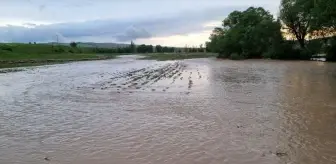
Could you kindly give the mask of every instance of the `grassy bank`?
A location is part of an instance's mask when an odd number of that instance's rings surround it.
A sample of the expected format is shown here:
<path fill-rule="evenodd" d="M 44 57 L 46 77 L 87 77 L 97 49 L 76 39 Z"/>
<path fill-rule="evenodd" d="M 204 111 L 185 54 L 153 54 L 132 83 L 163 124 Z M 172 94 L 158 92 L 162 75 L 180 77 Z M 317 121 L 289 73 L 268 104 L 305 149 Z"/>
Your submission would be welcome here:
<path fill-rule="evenodd" d="M 110 59 L 114 58 L 119 55 L 130 54 L 133 49 L 132 47 L 103 48 L 91 47 L 83 47 L 62 45 L 42 44 L 33 44 L 11 43 L 0 43 L 0 68 L 7 68 L 29 66 L 45 65 L 63 63 L 75 61 L 97 60 Z M 198 52 L 188 53 L 150 53 L 145 54 L 143 59 L 148 60 L 156 60 L 160 61 L 173 60 L 179 60 L 197 58 L 202 58 L 215 57 L 216 55 L 212 53 L 202 53 Z M 141 50 L 141 46 L 138 46 L 138 50 Z"/>
<path fill-rule="evenodd" d="M 31 66 L 44 65 L 62 63 L 77 61 L 98 60 L 99 60 L 116 58 L 117 54 L 70 54 L 66 53 L 58 54 L 14 54 L 10 53 L 12 54 L 1 54 L 0 57 L 0 68 L 7 68 L 16 67 Z"/>
<path fill-rule="evenodd" d="M 140 59 L 147 60 L 156 60 L 160 61 L 175 60 L 193 59 L 194 58 L 203 58 L 216 57 L 217 55 L 213 53 L 155 53 L 151 54 L 141 54 L 145 57 Z"/>
<path fill-rule="evenodd" d="M 0 68 L 6 68 L 28 66 L 32 66 L 53 64 L 70 62 L 75 61 L 98 60 L 115 58 L 118 54 L 117 53 L 113 54 L 107 53 L 97 53 L 96 50 L 98 49 L 90 48 L 79 48 L 75 47 L 75 48 L 68 46 L 60 46 L 62 45 L 55 46 L 48 44 L 22 44 L 9 43 L 5 44 L 0 44 Z"/>

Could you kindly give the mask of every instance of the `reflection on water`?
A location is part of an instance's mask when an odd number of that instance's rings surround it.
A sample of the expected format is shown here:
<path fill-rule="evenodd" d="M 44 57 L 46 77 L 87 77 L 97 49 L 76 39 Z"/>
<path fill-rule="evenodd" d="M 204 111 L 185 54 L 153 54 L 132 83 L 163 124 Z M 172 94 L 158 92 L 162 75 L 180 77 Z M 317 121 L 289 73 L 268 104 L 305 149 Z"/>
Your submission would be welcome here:
<path fill-rule="evenodd" d="M 218 61 L 214 59 L 197 59 L 174 62 L 161 62 L 137 60 L 132 56 L 115 60 L 84 62 L 42 67 L 31 70 L 0 75 L 0 106 L 0 163 L 18 163 L 27 164 L 46 163 L 77 164 L 99 164 L 120 163 L 130 164 L 147 163 L 164 163 L 203 164 L 242 163 L 269 164 L 274 163 L 331 164 L 336 162 L 336 65 L 332 63 L 265 61 L 260 60 L 236 61 Z"/>
<path fill-rule="evenodd" d="M 313 64 L 299 63 L 301 64 L 292 65 L 286 72 L 285 77 L 288 85 L 284 85 L 282 89 L 283 93 L 281 103 L 283 106 L 281 127 L 283 132 L 279 137 L 279 142 L 283 144 L 282 146 L 287 147 L 290 151 L 293 159 L 300 163 L 336 163 L 336 142 L 335 138 L 336 118 L 336 104 L 335 97 L 336 85 L 335 68 L 333 64 L 321 64 L 311 65 Z"/>

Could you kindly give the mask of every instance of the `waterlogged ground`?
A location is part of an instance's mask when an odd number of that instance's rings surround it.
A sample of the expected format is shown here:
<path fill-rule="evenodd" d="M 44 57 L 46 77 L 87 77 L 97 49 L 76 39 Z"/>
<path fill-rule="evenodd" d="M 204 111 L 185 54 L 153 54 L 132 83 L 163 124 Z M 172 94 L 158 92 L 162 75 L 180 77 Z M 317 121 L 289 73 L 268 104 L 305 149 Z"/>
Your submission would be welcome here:
<path fill-rule="evenodd" d="M 113 60 L 82 62 L 58 65 L 38 67 L 21 72 L 0 74 L 0 164 L 35 164 L 43 163 L 60 164 L 144 164 L 148 163 L 155 164 L 224 164 L 280 164 L 284 163 L 301 164 L 336 164 L 336 63 L 264 61 L 260 60 L 238 61 L 219 61 L 215 59 L 198 59 L 162 62 L 138 60 L 133 56 Z"/>

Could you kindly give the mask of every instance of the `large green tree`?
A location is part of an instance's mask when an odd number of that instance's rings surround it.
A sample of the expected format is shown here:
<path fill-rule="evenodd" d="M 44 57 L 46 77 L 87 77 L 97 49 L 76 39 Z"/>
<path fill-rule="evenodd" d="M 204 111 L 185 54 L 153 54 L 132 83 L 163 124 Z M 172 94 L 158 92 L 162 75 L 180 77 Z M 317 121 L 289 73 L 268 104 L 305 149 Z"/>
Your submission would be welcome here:
<path fill-rule="evenodd" d="M 284 27 L 288 33 L 295 37 L 300 44 L 303 49 L 305 46 L 305 40 L 308 36 L 312 38 L 319 38 L 328 37 L 336 32 L 336 0 L 282 0 L 280 8 L 280 18 Z"/>
<path fill-rule="evenodd" d="M 317 38 L 323 38 L 324 42 L 326 43 L 330 43 L 326 45 L 324 51 L 327 55 L 327 60 L 332 61 L 336 61 L 336 38 L 334 37 L 336 33 L 336 0 L 312 0 L 310 1 L 314 1 L 314 6 L 311 10 L 312 18 L 313 16 L 312 25 L 312 33 L 311 31 L 312 36 L 316 37 Z"/>
<path fill-rule="evenodd" d="M 336 27 L 336 1 L 334 0 L 312 0 L 314 4 L 314 8 L 311 10 L 314 20 L 314 28 L 318 28 L 316 29 L 323 28 L 331 28 L 335 29 Z"/>
<path fill-rule="evenodd" d="M 160 45 L 156 45 L 155 48 L 156 52 L 160 53 L 163 52 L 163 47 Z"/>
<path fill-rule="evenodd" d="M 275 42 L 275 39 L 279 39 L 279 43 L 282 39 L 280 31 L 280 25 L 278 21 L 274 20 L 273 16 L 267 11 L 260 7 L 259 8 L 251 7 L 244 11 L 235 11 L 230 14 L 223 22 L 222 27 L 218 27 L 214 29 L 210 37 L 210 41 L 206 45 L 211 51 L 219 53 L 221 57 L 229 57 L 234 54 L 235 56 L 239 56 L 242 58 L 258 58 L 270 50 Z"/>
<path fill-rule="evenodd" d="M 311 12 L 312 16 L 312 27 L 311 34 L 316 37 L 323 38 L 329 37 L 335 34 L 336 30 L 336 1 L 334 0 L 311 0 L 309 1 L 313 1 L 314 5 L 310 12 Z"/>
<path fill-rule="evenodd" d="M 223 39 L 224 33 L 225 35 L 223 28 L 219 27 L 217 27 L 212 31 L 212 35 L 211 33 L 209 40 L 210 38 L 210 42 L 207 42 L 206 45 L 209 50 L 213 52 L 222 53 L 223 53 L 223 48 L 220 43 Z"/>
<path fill-rule="evenodd" d="M 305 48 L 305 40 L 310 31 L 312 31 L 313 17 L 313 15 L 311 11 L 313 9 L 314 5 L 314 0 L 283 0 L 281 1 L 280 12 L 280 18 L 283 26 L 286 32 L 290 35 L 295 36 L 296 39 L 302 48 Z"/>

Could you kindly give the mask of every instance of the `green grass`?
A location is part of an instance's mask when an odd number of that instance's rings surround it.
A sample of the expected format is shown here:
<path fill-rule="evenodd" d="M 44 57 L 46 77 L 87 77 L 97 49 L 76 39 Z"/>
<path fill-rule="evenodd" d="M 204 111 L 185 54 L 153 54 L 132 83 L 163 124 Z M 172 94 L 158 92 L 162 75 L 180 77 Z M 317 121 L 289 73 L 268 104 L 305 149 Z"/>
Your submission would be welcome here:
<path fill-rule="evenodd" d="M 72 48 L 68 46 L 53 46 L 49 44 L 32 44 L 10 43 L 0 43 L 0 68 L 7 68 L 16 67 L 31 66 L 44 65 L 62 63 L 74 61 L 97 60 L 106 59 L 110 59 L 115 58 L 119 54 L 99 54 L 94 52 L 94 49 L 84 48 Z"/>
<path fill-rule="evenodd" d="M 75 61 L 99 60 L 107 59 L 111 59 L 115 58 L 118 54 L 65 54 L 29 54 L 25 55 L 17 54 L 0 54 L 0 68 L 22 67 L 31 66 L 45 65 L 63 63 Z"/>
<path fill-rule="evenodd" d="M 7 53 L 5 54 L 0 54 L 0 61 L 10 61 L 29 60 L 43 60 L 54 59 L 61 60 L 74 59 L 78 59 L 89 58 L 87 59 L 93 58 L 97 58 L 97 55 L 95 54 L 70 54 L 66 53 L 58 54 L 27 54 L 11 53 Z"/>
<path fill-rule="evenodd" d="M 74 61 L 96 60 L 107 59 L 111 59 L 122 54 L 114 53 L 106 53 L 113 49 L 107 49 L 103 51 L 99 51 L 95 48 L 82 48 L 84 47 L 73 48 L 69 46 L 63 45 L 39 44 L 33 44 L 11 43 L 0 43 L 0 68 L 22 67 L 63 63 Z M 157 60 L 161 61 L 170 60 L 179 60 L 197 58 L 201 58 L 214 57 L 217 55 L 210 53 L 153 53 L 151 54 L 145 54 L 143 59 L 150 60 Z"/>
<path fill-rule="evenodd" d="M 57 45 L 54 46 L 50 44 L 31 44 L 13 43 L 1 43 L 0 46 L 0 50 L 10 52 L 16 53 L 20 53 L 41 54 L 50 54 L 57 53 L 56 51 L 61 49 L 65 52 L 67 52 L 71 50 L 76 50 L 69 46 Z"/>
<path fill-rule="evenodd" d="M 145 57 L 140 59 L 147 60 L 156 60 L 160 61 L 175 60 L 193 59 L 194 58 L 203 58 L 216 57 L 216 54 L 210 53 L 155 53 L 151 54 L 141 54 Z"/>

